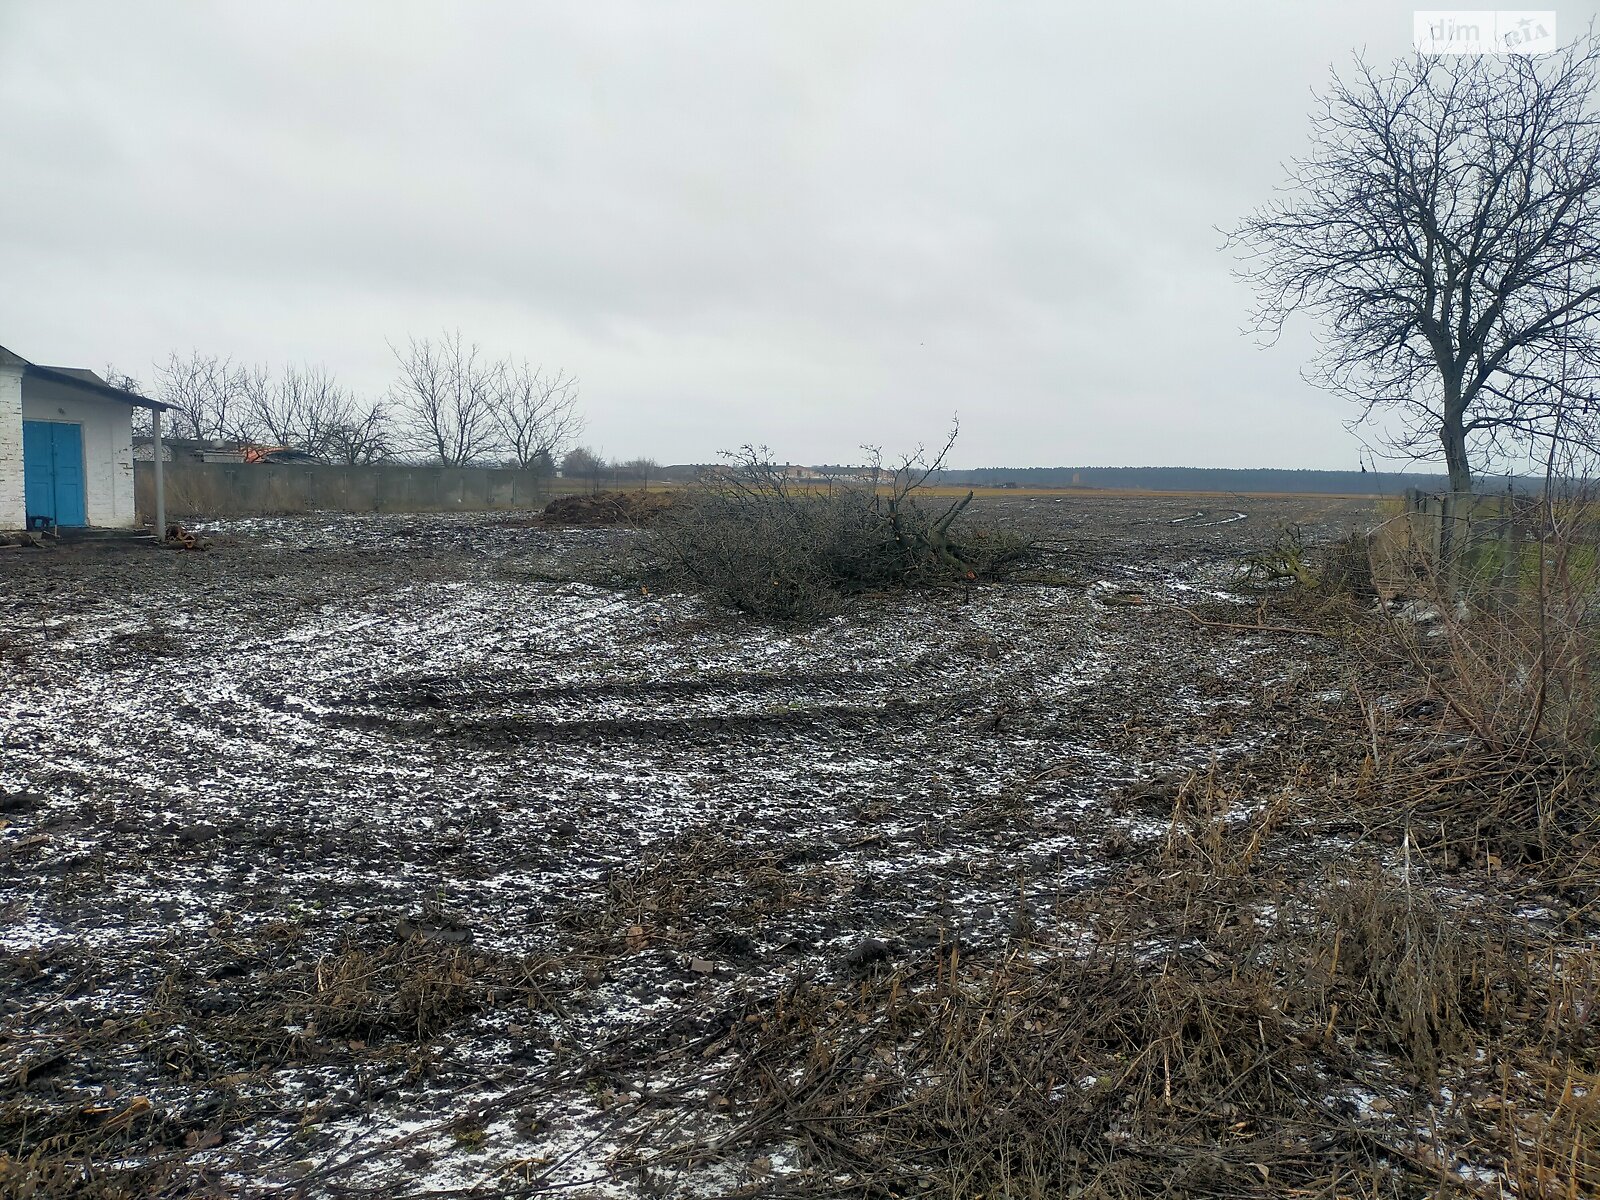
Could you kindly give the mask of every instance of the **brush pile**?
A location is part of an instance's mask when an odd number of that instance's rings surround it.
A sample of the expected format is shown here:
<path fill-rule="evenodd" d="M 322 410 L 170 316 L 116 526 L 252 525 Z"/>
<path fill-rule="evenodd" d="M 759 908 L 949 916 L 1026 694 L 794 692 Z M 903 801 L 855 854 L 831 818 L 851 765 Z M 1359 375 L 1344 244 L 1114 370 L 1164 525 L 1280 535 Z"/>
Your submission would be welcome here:
<path fill-rule="evenodd" d="M 728 609 L 800 624 L 838 613 L 848 597 L 870 592 L 959 587 L 1000 580 L 1036 556 L 1032 541 L 1015 533 L 977 526 L 967 517 L 972 491 L 944 497 L 928 482 L 941 467 L 954 440 L 954 432 L 942 451 L 932 457 L 916 453 L 890 469 L 875 462 L 867 478 L 823 484 L 790 476 L 788 469 L 774 463 L 767 448 L 745 447 L 720 468 L 706 473 L 652 538 L 662 573 L 670 581 L 705 594 Z"/>
<path fill-rule="evenodd" d="M 543 511 L 544 524 L 582 527 L 632 526 L 641 527 L 657 524 L 674 506 L 674 494 L 666 492 L 652 492 L 640 489 L 633 491 L 609 491 L 561 496 L 550 501 Z"/>

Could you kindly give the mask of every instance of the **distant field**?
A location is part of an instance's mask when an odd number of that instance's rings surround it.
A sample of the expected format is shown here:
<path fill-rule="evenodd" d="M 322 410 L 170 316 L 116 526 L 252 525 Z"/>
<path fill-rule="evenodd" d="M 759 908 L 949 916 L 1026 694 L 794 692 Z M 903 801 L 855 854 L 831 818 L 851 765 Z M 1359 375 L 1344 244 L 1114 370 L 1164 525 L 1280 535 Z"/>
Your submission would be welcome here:
<path fill-rule="evenodd" d="M 1116 498 L 1249 497 L 1263 499 L 1376 499 L 1376 494 L 1311 492 L 1172 491 L 1142 488 L 1098 488 L 1076 487 L 1050 488 L 1024 488 L 968 487 L 939 485 L 926 488 L 928 495 L 960 497 L 970 491 L 977 497 L 988 497 Z"/>
<path fill-rule="evenodd" d="M 1246 497 L 1260 499 L 1363 500 L 1382 498 L 1376 493 L 1202 491 L 1174 491 L 1144 488 L 1039 487 L 1034 488 L 972 487 L 957 485 L 929 485 L 920 490 L 927 496 L 957 498 L 972 492 L 976 498 L 1051 498 L 1055 499 L 1186 498 Z M 652 485 L 652 490 L 680 490 L 693 485 L 683 482 L 671 481 Z M 826 485 L 795 485 L 821 491 Z"/>

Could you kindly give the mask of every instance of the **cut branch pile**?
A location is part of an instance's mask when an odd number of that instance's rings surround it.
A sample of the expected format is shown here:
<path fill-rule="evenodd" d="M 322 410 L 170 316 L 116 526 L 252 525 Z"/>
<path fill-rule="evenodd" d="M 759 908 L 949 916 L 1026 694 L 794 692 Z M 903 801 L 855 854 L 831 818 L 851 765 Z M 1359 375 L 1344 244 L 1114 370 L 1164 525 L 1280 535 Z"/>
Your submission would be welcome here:
<path fill-rule="evenodd" d="M 665 575 L 736 610 L 783 620 L 803 621 L 832 614 L 850 595 L 907 588 L 963 587 L 1001 578 L 1034 555 L 1028 539 L 963 523 L 973 495 L 936 499 L 928 479 L 942 467 L 955 437 L 954 431 L 937 455 L 913 454 L 889 469 L 873 451 L 873 466 L 863 475 L 818 483 L 773 462 L 767 449 L 746 446 L 724 466 L 706 473 L 658 532 L 656 547 Z"/>

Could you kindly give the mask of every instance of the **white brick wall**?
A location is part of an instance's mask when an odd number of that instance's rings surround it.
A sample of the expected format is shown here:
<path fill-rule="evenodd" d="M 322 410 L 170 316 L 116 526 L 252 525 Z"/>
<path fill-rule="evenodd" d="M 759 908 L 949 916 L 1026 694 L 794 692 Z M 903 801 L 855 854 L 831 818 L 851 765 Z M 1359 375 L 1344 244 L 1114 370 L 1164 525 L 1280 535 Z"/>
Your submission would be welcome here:
<path fill-rule="evenodd" d="M 22 369 L 17 367 L 0 367 L 0 529 L 21 529 L 25 523 L 22 451 Z"/>

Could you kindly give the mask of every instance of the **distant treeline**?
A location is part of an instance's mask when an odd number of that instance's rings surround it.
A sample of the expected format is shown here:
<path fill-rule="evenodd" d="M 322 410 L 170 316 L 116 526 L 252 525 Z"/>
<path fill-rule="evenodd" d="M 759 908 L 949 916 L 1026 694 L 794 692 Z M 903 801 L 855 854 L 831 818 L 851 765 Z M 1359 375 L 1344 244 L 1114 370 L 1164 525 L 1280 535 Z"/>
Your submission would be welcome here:
<path fill-rule="evenodd" d="M 1119 489 L 1180 492 L 1344 494 L 1349 495 L 1399 495 L 1411 487 L 1434 493 L 1448 490 L 1445 475 L 1415 473 L 1273 469 L 1241 469 L 1178 467 L 1045 467 L 1011 468 L 994 467 L 938 472 L 931 481 L 950 486 L 985 487 Z M 685 481 L 706 469 L 704 464 L 682 464 L 661 469 L 658 478 Z M 840 477 L 852 476 L 863 470 L 859 465 L 825 464 L 810 468 L 820 473 Z M 1505 490 L 1507 477 L 1480 477 L 1474 490 L 1482 494 Z M 1533 492 L 1543 487 L 1543 479 L 1519 478 L 1514 483 L 1519 492 Z"/>
<path fill-rule="evenodd" d="M 997 487 L 1013 484 L 1019 487 L 1071 487 L 1173 491 L 1261 493 L 1402 494 L 1408 487 L 1441 492 L 1448 486 L 1444 475 L 1384 472 L 1173 467 L 1071 467 L 1062 468 L 987 468 L 942 472 L 939 482 L 960 486 Z M 1505 478 L 1479 480 L 1477 491 L 1493 491 L 1505 488 Z"/>

